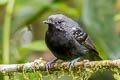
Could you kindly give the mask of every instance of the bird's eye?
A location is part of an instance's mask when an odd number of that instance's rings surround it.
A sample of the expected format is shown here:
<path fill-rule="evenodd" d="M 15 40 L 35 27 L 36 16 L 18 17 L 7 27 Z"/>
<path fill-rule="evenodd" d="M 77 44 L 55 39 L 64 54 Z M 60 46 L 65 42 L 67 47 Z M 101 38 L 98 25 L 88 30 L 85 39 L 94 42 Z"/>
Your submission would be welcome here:
<path fill-rule="evenodd" d="M 58 21 L 59 24 L 63 23 L 61 22 L 63 21 Z"/>

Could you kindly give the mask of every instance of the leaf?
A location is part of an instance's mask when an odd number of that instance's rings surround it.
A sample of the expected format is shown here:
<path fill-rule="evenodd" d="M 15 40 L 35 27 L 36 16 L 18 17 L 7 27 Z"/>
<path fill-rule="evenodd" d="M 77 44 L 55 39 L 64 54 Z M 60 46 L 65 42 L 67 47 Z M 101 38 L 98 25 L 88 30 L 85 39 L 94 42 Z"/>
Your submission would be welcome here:
<path fill-rule="evenodd" d="M 14 16 L 13 17 L 11 29 L 11 33 L 13 33 L 21 27 L 25 27 L 24 26 L 29 24 L 33 21 L 41 16 L 46 12 L 47 12 L 52 2 L 49 0 L 28 0 L 26 1 L 22 0 L 18 0 L 17 2 L 16 0 L 15 9 Z"/>
<path fill-rule="evenodd" d="M 58 3 L 57 3 L 51 6 L 52 9 L 55 10 L 62 10 L 62 11 L 71 15 L 78 16 L 80 15 L 80 10 L 76 8 L 73 8 L 65 4 L 65 2 L 60 2 Z M 61 11 L 61 13 L 62 13 L 62 12 Z"/>

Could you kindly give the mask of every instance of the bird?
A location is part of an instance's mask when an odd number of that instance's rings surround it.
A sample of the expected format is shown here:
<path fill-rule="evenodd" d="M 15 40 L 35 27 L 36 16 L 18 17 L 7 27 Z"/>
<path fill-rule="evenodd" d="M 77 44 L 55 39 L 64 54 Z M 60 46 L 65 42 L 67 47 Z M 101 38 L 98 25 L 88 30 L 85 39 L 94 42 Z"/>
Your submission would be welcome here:
<path fill-rule="evenodd" d="M 70 70 L 73 67 L 75 62 L 81 61 L 85 59 L 87 59 L 91 61 L 93 61 L 97 60 L 98 61 L 103 59 L 99 56 L 98 50 L 97 52 L 95 45 L 94 46 L 93 42 L 87 33 L 83 30 L 79 24 L 70 18 L 62 14 L 53 14 L 55 15 L 50 15 L 47 20 L 46 20 L 42 22 L 48 25 L 48 28 L 45 35 L 45 42 L 47 46 L 56 58 L 53 59 L 46 64 L 46 68 L 48 72 L 49 69 L 51 64 L 52 64 L 58 60 L 59 59 L 66 61 L 70 61 L 69 68 Z"/>

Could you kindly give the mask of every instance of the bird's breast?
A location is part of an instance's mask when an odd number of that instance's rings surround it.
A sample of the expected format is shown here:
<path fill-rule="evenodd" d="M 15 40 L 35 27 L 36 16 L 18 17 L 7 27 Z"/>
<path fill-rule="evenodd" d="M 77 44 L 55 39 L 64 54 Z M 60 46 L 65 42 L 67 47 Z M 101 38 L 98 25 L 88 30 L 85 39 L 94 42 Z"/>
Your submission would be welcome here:
<path fill-rule="evenodd" d="M 54 32 L 50 33 L 52 32 L 47 32 L 46 35 L 46 43 L 49 45 L 47 46 L 51 46 L 56 47 L 61 45 L 61 46 L 65 44 L 66 44 L 67 39 L 66 34 L 65 32 Z"/>

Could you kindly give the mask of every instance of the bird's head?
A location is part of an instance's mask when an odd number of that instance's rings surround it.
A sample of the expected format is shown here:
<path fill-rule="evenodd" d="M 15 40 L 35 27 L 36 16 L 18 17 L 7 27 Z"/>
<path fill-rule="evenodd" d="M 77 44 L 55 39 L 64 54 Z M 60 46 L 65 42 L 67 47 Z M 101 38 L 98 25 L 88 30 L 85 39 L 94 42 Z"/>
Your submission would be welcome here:
<path fill-rule="evenodd" d="M 55 28 L 60 30 L 64 30 L 65 26 L 66 24 L 67 26 L 67 21 L 68 21 L 67 17 L 61 14 L 55 14 L 57 15 L 53 15 L 49 16 L 47 20 L 43 21 L 43 23 L 48 24 L 48 25 L 50 29 L 53 28 L 51 29 Z"/>
<path fill-rule="evenodd" d="M 47 20 L 43 21 L 45 24 L 46 24 L 59 25 L 65 22 L 65 18 L 66 18 L 64 15 L 60 14 L 55 14 L 57 15 L 53 15 L 49 16 Z"/>
<path fill-rule="evenodd" d="M 61 30 L 65 30 L 69 28 L 70 29 L 74 27 L 79 26 L 76 22 L 69 18 L 61 14 L 57 14 L 49 16 L 47 20 L 43 21 L 43 23 L 48 24 L 50 30 L 51 29 L 56 29 Z"/>

